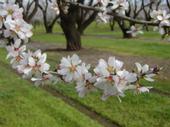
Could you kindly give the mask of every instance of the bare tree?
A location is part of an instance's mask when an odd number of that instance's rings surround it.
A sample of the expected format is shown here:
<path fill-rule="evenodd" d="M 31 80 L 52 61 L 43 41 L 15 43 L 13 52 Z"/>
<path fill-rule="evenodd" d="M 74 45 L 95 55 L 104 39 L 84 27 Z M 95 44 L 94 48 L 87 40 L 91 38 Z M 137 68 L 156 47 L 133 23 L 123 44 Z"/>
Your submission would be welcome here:
<path fill-rule="evenodd" d="M 53 28 L 56 22 L 59 17 L 59 15 L 55 14 L 54 15 L 54 16 L 51 14 L 49 14 L 53 12 L 49 10 L 51 9 L 52 11 L 51 5 L 52 3 L 51 2 L 53 1 L 49 0 L 42 0 L 38 5 L 38 6 L 40 9 L 42 13 L 43 17 L 43 21 L 46 32 L 47 33 L 52 33 L 53 32 Z M 56 12 L 53 11 L 54 14 Z"/>
<path fill-rule="evenodd" d="M 21 7 L 24 9 L 23 16 L 24 20 L 28 22 L 31 22 L 32 19 L 35 15 L 38 9 L 39 0 L 26 0 L 28 1 L 24 0 L 16 0 L 16 3 Z"/>
<path fill-rule="evenodd" d="M 82 48 L 81 43 L 81 36 L 86 28 L 94 21 L 96 17 L 98 12 L 86 9 L 80 8 L 79 6 L 75 6 L 71 4 L 69 6 L 68 11 L 67 13 L 65 7 L 64 9 L 66 3 L 65 2 L 61 0 L 57 0 L 58 6 L 59 6 L 60 14 L 60 20 L 61 20 L 60 24 L 66 38 L 67 42 L 66 50 L 80 50 Z M 88 4 L 88 6 L 98 6 L 98 4 L 94 4 L 93 2 L 95 1 L 91 0 L 90 0 Z M 83 4 L 84 0 L 80 0 L 77 2 Z"/>

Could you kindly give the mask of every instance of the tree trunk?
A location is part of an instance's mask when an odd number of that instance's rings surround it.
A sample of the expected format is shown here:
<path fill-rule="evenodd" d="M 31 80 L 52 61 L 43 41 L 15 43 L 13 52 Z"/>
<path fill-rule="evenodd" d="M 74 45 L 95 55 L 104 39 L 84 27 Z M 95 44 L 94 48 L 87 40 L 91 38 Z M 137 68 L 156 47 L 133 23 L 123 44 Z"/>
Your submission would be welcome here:
<path fill-rule="evenodd" d="M 47 26 L 45 27 L 46 33 L 50 34 L 53 33 L 53 27 L 51 26 Z"/>
<path fill-rule="evenodd" d="M 114 31 L 115 23 L 114 19 L 111 19 L 109 22 L 111 32 L 112 31 Z"/>
<path fill-rule="evenodd" d="M 126 26 L 124 21 L 122 20 L 117 20 L 117 22 L 123 34 L 123 38 L 132 38 L 132 37 L 131 33 L 127 33 L 128 29 L 129 30 Z"/>
<path fill-rule="evenodd" d="M 76 28 L 76 23 L 70 20 L 70 21 L 65 20 L 61 20 L 61 26 L 65 35 L 67 43 L 67 45 L 66 50 L 69 51 L 76 51 L 81 49 L 81 37 L 79 32 Z"/>
<path fill-rule="evenodd" d="M 127 33 L 127 31 L 130 29 L 126 29 L 122 30 L 123 34 L 123 38 L 132 38 L 132 34 L 131 33 Z"/>

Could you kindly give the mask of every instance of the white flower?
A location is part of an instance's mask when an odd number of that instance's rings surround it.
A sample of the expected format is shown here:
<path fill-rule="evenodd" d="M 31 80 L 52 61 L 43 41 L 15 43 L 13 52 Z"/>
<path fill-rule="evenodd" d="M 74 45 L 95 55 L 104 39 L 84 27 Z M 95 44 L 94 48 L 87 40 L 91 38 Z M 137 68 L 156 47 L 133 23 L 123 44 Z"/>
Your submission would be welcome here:
<path fill-rule="evenodd" d="M 137 88 L 137 90 L 139 93 L 150 92 L 148 91 L 154 87 L 141 87 Z"/>
<path fill-rule="evenodd" d="M 86 65 L 85 63 L 80 64 L 82 65 L 78 65 L 75 73 L 76 73 L 75 76 L 75 80 L 77 81 L 84 80 L 84 75 L 88 73 L 89 73 L 90 65 Z"/>
<path fill-rule="evenodd" d="M 28 50 L 29 51 L 23 54 L 23 59 L 20 61 L 20 65 L 17 66 L 17 70 L 20 73 L 26 74 L 28 76 L 29 75 L 29 76 L 32 76 L 32 74 L 30 73 L 29 74 L 26 71 L 27 68 L 29 68 L 29 65 L 28 65 L 28 58 L 31 57 L 33 53 L 30 50 Z M 29 69 L 28 70 L 29 70 Z M 29 72 L 30 72 L 30 71 Z"/>
<path fill-rule="evenodd" d="M 153 10 L 150 14 L 151 17 L 157 21 L 159 20 L 159 16 L 160 18 L 163 14 L 163 11 L 161 10 Z"/>
<path fill-rule="evenodd" d="M 38 75 L 38 77 L 35 77 L 31 78 L 31 82 L 32 80 L 36 86 L 43 85 L 52 84 L 53 83 L 57 83 L 58 79 L 51 74 L 49 73 L 43 73 L 42 75 Z"/>
<path fill-rule="evenodd" d="M 83 75 L 83 79 L 82 79 L 78 81 L 77 81 L 76 85 L 77 83 L 76 89 L 80 97 L 83 97 L 88 93 L 92 91 L 96 90 L 94 86 L 95 80 L 96 82 L 96 78 L 94 75 L 93 77 L 91 73 L 86 73 Z"/>
<path fill-rule="evenodd" d="M 94 85 L 94 86 L 103 91 L 103 93 L 102 100 L 106 100 L 107 98 L 108 97 L 113 95 L 118 92 L 115 90 L 117 89 L 115 89 L 113 76 L 109 76 L 108 78 L 101 77 L 97 77 L 96 81 Z"/>
<path fill-rule="evenodd" d="M 155 18 L 155 22 L 160 22 L 160 26 L 170 26 L 170 21 L 169 23 L 170 15 L 169 13 L 168 15 L 166 10 L 157 10 L 159 11 L 153 10 L 155 11 L 151 12 L 151 16 L 154 20 Z"/>
<path fill-rule="evenodd" d="M 60 11 L 57 3 L 52 3 L 52 7 L 51 7 L 56 13 L 56 15 L 59 15 Z"/>
<path fill-rule="evenodd" d="M 32 30 L 31 32 L 32 26 L 28 24 L 23 20 L 21 19 L 12 20 L 11 18 L 7 18 L 7 19 L 4 24 L 7 30 L 9 30 L 13 32 L 18 35 L 18 37 L 24 40 L 31 37 L 32 35 Z M 9 32 L 8 34 L 10 34 Z"/>
<path fill-rule="evenodd" d="M 127 10 L 129 6 L 128 2 L 125 0 L 111 0 L 113 1 L 109 1 L 109 3 L 110 7 L 108 7 L 112 10 L 116 10 L 116 12 L 124 15 L 125 14 L 125 10 Z"/>
<path fill-rule="evenodd" d="M 110 18 L 110 16 L 104 12 L 102 13 L 98 13 L 97 18 L 97 22 L 99 22 L 108 23 L 108 22 Z"/>
<path fill-rule="evenodd" d="M 114 74 L 122 68 L 123 64 L 124 63 L 120 61 L 115 59 L 115 57 L 109 57 L 108 62 L 104 61 L 106 60 L 101 59 L 99 60 L 99 64 L 97 66 L 94 70 L 94 72 L 95 72 L 97 76 L 108 77 L 112 74 Z"/>
<path fill-rule="evenodd" d="M 152 70 L 148 67 L 150 66 L 146 64 L 142 66 L 140 63 L 135 63 L 137 68 L 137 70 L 141 77 L 142 76 L 143 76 L 145 80 L 152 82 L 155 80 L 153 79 L 152 78 L 157 74 L 152 73 L 148 73 Z"/>
<path fill-rule="evenodd" d="M 16 19 L 22 19 L 23 17 L 22 12 L 23 14 L 23 9 L 21 8 L 19 8 L 19 6 L 15 4 L 11 3 L 5 3 L 7 4 L 3 4 L 3 10 L 2 14 L 6 16 L 7 18 L 8 16 L 13 18 Z"/>
<path fill-rule="evenodd" d="M 143 30 L 142 32 L 141 30 L 136 28 L 135 26 L 131 26 L 130 30 L 126 32 L 129 33 L 133 36 L 131 37 L 135 37 L 139 34 L 143 34 Z"/>
<path fill-rule="evenodd" d="M 24 44 L 22 47 L 21 42 L 21 40 L 20 39 L 16 39 L 13 45 L 12 43 L 11 45 L 6 47 L 6 48 L 8 52 L 7 58 L 8 58 L 12 59 L 10 61 L 10 65 L 11 63 L 13 68 L 17 68 L 17 66 L 23 58 L 23 54 L 25 53 L 26 47 Z"/>
<path fill-rule="evenodd" d="M 163 27 L 159 27 L 159 32 L 161 35 L 165 35 L 166 33 L 165 29 Z"/>
<path fill-rule="evenodd" d="M 61 60 L 61 62 L 59 66 L 58 74 L 62 76 L 63 76 L 63 78 L 66 82 L 70 82 L 76 79 L 77 70 L 77 66 L 80 65 L 81 61 L 77 55 L 75 53 L 72 57 L 68 56 L 67 58 L 65 57 L 64 56 Z"/>
<path fill-rule="evenodd" d="M 122 71 L 118 71 L 116 76 L 118 76 L 119 80 L 115 83 L 118 84 L 122 84 L 123 85 L 128 83 L 132 83 L 136 81 L 137 79 L 137 75 L 134 73 L 129 73 L 128 71 L 124 70 Z"/>
<path fill-rule="evenodd" d="M 114 81 L 114 76 L 118 73 L 116 72 L 120 71 L 123 65 L 123 62 L 120 61 L 115 59 L 115 57 L 109 57 L 108 62 L 104 61 L 106 60 L 101 59 L 99 60 L 99 64 L 97 66 L 94 70 L 94 71 L 97 76 L 96 83 L 94 85 L 98 88 L 102 90 L 103 90 L 103 94 L 102 99 L 104 100 L 108 97 L 114 95 L 116 94 L 114 93 L 118 93 L 117 92 L 115 88 Z"/>
<path fill-rule="evenodd" d="M 163 14 L 162 16 L 158 16 L 158 20 L 162 21 L 160 22 L 160 26 L 170 26 L 170 20 L 169 22 L 170 17 L 170 14 L 167 14 L 167 13 L 164 9 Z"/>
<path fill-rule="evenodd" d="M 106 84 L 104 81 L 103 83 L 101 82 L 100 84 L 96 83 L 98 84 L 94 84 L 100 89 L 104 91 L 103 92 L 102 100 L 106 100 L 108 97 L 113 96 L 124 96 L 124 91 L 129 89 L 133 89 L 133 87 L 131 87 L 135 85 L 131 85 L 130 84 L 135 82 L 137 79 L 137 75 L 133 73 L 129 73 L 128 71 L 124 70 L 123 71 L 119 71 L 116 73 L 118 74 L 112 77 L 113 81 L 112 82 L 108 82 L 107 80 Z"/>
<path fill-rule="evenodd" d="M 47 73 L 50 67 L 50 65 L 46 63 L 46 59 L 47 57 L 46 53 L 44 53 L 42 54 L 40 50 L 38 50 L 33 53 L 28 53 L 25 55 L 26 59 L 24 59 L 20 66 L 18 66 L 19 73 L 20 72 L 25 74 L 23 75 L 27 75 L 25 76 L 30 75 L 28 76 L 32 75 L 36 75 L 36 76 L 43 73 Z"/>

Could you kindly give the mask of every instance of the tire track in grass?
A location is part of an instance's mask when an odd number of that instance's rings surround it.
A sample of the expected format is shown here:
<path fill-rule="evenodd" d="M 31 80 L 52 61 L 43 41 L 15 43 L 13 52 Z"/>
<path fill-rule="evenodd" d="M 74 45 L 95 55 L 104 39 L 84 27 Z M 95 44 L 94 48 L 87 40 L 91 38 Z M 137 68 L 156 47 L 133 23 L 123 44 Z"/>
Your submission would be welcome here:
<path fill-rule="evenodd" d="M 105 127 L 121 127 L 121 125 L 120 124 L 115 122 L 116 121 L 110 120 L 110 119 L 103 116 L 99 113 L 95 111 L 91 108 L 82 104 L 78 101 L 70 97 L 65 95 L 59 91 L 55 89 L 54 90 L 51 86 L 47 85 L 44 85 L 46 86 L 41 86 L 40 88 L 46 91 L 55 97 L 62 99 L 65 103 L 76 109 L 92 119 L 96 121 Z M 3 62 L 0 61 L 0 65 L 1 65 L 7 69 L 9 69 L 13 72 L 17 74 L 18 76 L 22 76 L 14 70 L 7 64 Z M 26 81 L 28 81 L 32 83 L 32 81 L 28 80 Z"/>
<path fill-rule="evenodd" d="M 170 97 L 170 93 L 168 92 L 163 91 L 155 88 L 153 88 L 149 90 L 153 93 L 155 93 L 163 96 Z"/>
<path fill-rule="evenodd" d="M 42 86 L 41 88 L 47 91 L 52 94 L 52 95 L 60 98 L 66 103 L 75 108 L 81 112 L 88 116 L 92 119 L 97 121 L 101 124 L 106 127 L 120 127 L 122 126 L 114 121 L 110 120 L 110 119 L 103 116 L 99 113 L 95 111 L 91 108 L 85 105 L 84 105 L 78 101 L 70 97 L 65 95 L 59 91 L 58 90 L 46 85 L 47 86 Z"/>

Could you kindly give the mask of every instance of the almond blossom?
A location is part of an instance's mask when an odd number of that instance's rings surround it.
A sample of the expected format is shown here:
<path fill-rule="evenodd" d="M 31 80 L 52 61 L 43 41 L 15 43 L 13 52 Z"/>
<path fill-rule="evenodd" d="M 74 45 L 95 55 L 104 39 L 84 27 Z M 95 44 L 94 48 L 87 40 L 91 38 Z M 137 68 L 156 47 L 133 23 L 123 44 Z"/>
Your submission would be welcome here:
<path fill-rule="evenodd" d="M 90 73 L 85 73 L 83 76 L 83 80 L 82 78 L 79 82 L 78 80 L 76 84 L 76 89 L 80 97 L 83 97 L 87 94 L 92 91 L 95 91 L 96 89 L 94 85 L 94 84 L 96 80 L 96 76 L 92 76 L 92 74 Z"/>
<path fill-rule="evenodd" d="M 109 1 L 109 4 L 108 5 L 111 10 L 114 10 L 118 13 L 125 15 L 125 10 L 127 10 L 129 6 L 128 2 L 125 0 L 113 0 Z"/>
<path fill-rule="evenodd" d="M 146 64 L 142 66 L 140 63 L 135 63 L 136 65 L 139 76 L 144 77 L 144 79 L 148 81 L 152 82 L 154 81 L 153 77 L 157 74 L 152 73 L 151 68 L 150 70 L 149 65 Z"/>
<path fill-rule="evenodd" d="M 163 10 L 153 10 L 150 14 L 150 15 L 154 20 L 155 18 L 155 22 L 159 21 L 160 20 L 160 16 L 162 20 Z"/>
<path fill-rule="evenodd" d="M 64 80 L 64 81 L 69 82 L 70 82 L 76 79 L 77 75 L 77 66 L 80 65 L 81 61 L 77 55 L 75 53 L 74 55 L 70 57 L 69 55 L 66 59 L 66 57 L 63 57 L 61 60 L 60 66 L 59 64 L 58 74 L 62 76 Z"/>
<path fill-rule="evenodd" d="M 23 20 L 19 19 L 13 20 L 9 18 L 9 19 L 5 21 L 4 26 L 5 24 L 6 29 L 11 31 L 18 35 L 18 37 L 24 40 L 31 37 L 32 35 L 32 30 L 31 32 L 32 27 L 33 26 L 28 24 Z M 10 36 L 10 33 L 9 34 Z"/>
<path fill-rule="evenodd" d="M 51 9 L 53 9 L 56 13 L 56 15 L 59 15 L 60 11 L 57 3 L 52 3 L 52 5 Z"/>
<path fill-rule="evenodd" d="M 170 14 L 167 14 L 167 11 L 164 10 L 162 15 L 160 15 L 157 17 L 160 22 L 160 26 L 170 26 L 170 20 L 169 22 L 170 16 Z"/>
<path fill-rule="evenodd" d="M 23 17 L 22 12 L 23 14 L 23 9 L 21 8 L 19 8 L 19 6 L 15 4 L 13 2 L 11 3 L 7 3 L 3 4 L 3 11 L 0 13 L 7 17 L 9 16 L 10 17 L 14 19 L 22 19 Z"/>
<path fill-rule="evenodd" d="M 105 82 L 100 82 L 100 84 L 97 83 L 95 84 L 98 88 L 99 86 L 99 89 L 103 90 L 103 93 L 102 100 L 106 100 L 108 97 L 113 96 L 124 96 L 124 91 L 129 89 L 133 89 L 135 87 L 131 87 L 133 86 L 129 84 L 136 82 L 135 81 L 137 80 L 137 75 L 133 73 L 129 73 L 128 71 L 124 70 L 122 71 L 118 71 L 117 74 L 118 75 L 112 76 L 112 81 L 111 79 L 109 83 L 108 80 L 105 85 Z"/>
<path fill-rule="evenodd" d="M 129 31 L 126 32 L 132 35 L 132 37 L 135 37 L 139 34 L 143 34 L 143 31 L 142 31 L 134 26 L 131 26 Z"/>
<path fill-rule="evenodd" d="M 43 74 L 36 76 L 38 77 L 33 77 L 32 76 L 31 81 L 33 81 L 36 86 L 49 84 L 54 83 L 56 84 L 58 82 L 57 78 L 52 75 L 53 74 L 47 73 L 41 73 Z"/>
<path fill-rule="evenodd" d="M 16 39 L 13 45 L 12 43 L 11 45 L 6 47 L 6 48 L 8 52 L 7 58 L 9 59 L 10 57 L 10 65 L 11 63 L 13 68 L 17 68 L 17 66 L 23 58 L 23 54 L 24 54 L 26 50 L 26 46 L 25 45 L 21 45 L 21 40 L 20 39 Z"/>
<path fill-rule="evenodd" d="M 142 93 L 149 92 L 151 88 L 152 89 L 154 87 L 139 87 L 138 89 L 137 87 L 137 92 Z"/>
<path fill-rule="evenodd" d="M 46 53 L 44 53 L 42 54 L 40 50 L 38 50 L 33 53 L 29 52 L 31 53 L 27 53 L 25 57 L 27 58 L 24 61 L 23 59 L 23 63 L 19 66 L 18 67 L 19 72 L 24 73 L 24 75 L 28 76 L 32 75 L 36 75 L 36 76 L 43 73 L 47 73 L 50 67 L 50 65 L 46 63 L 46 59 L 47 57 Z"/>
<path fill-rule="evenodd" d="M 109 57 L 108 61 L 107 63 L 104 59 L 100 59 L 99 62 L 99 64 L 97 66 L 94 70 L 94 72 L 95 72 L 97 76 L 108 77 L 112 74 L 114 74 L 118 71 L 123 67 L 123 62 L 115 59 L 115 57 Z"/>

